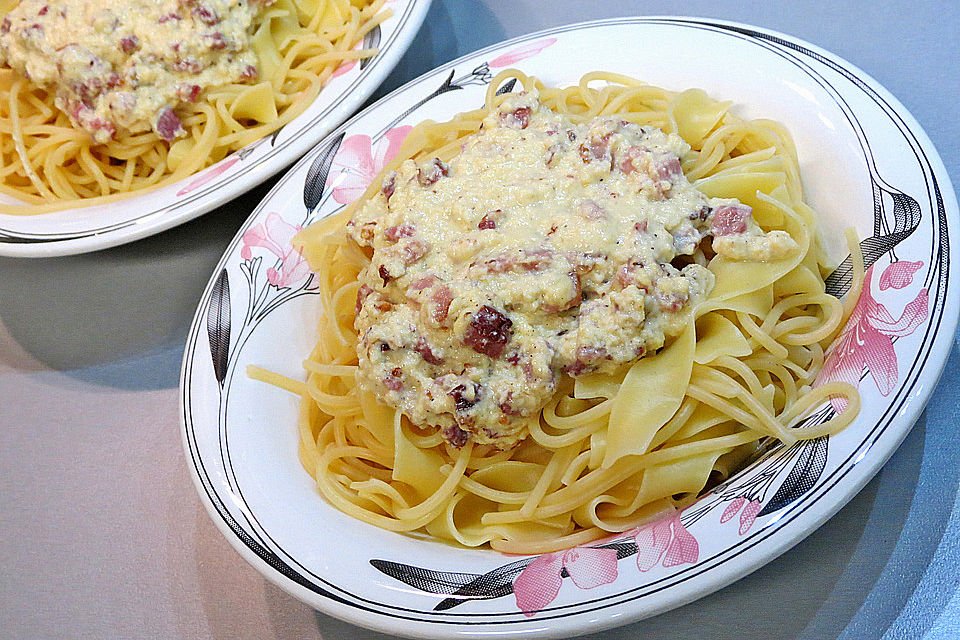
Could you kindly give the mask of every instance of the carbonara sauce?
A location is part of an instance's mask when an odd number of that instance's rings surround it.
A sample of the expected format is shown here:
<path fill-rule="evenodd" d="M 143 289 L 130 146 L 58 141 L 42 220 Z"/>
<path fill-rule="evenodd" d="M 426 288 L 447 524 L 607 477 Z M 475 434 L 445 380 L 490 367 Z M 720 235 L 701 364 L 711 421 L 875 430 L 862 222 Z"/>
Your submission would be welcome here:
<path fill-rule="evenodd" d="M 610 371 L 654 352 L 683 330 L 692 307 L 707 296 L 713 285 L 713 273 L 689 258 L 705 236 L 713 236 L 713 251 L 738 260 L 772 260 L 797 249 L 785 232 L 764 233 L 752 220 L 750 208 L 733 200 L 710 199 L 693 187 L 682 173 L 680 160 L 690 148 L 679 136 L 605 117 L 578 125 L 540 105 L 536 91 L 509 96 L 451 161 L 404 162 L 348 224 L 351 236 L 362 246 L 372 248 L 372 262 L 360 275 L 356 322 L 361 385 L 418 425 L 438 427 L 450 443 L 460 447 L 469 440 L 505 448 L 517 443 L 554 393 L 560 376 Z"/>
<path fill-rule="evenodd" d="M 207 88 L 257 79 L 257 61 L 250 47 L 250 27 L 256 11 L 273 0 L 36 0 L 24 0 L 0 21 L 0 60 L 38 86 L 55 91 L 57 107 L 66 113 L 75 125 L 89 132 L 96 143 L 107 143 L 119 129 L 135 132 L 152 130 L 168 141 L 186 133 L 174 110 L 178 105 L 196 101 Z"/>

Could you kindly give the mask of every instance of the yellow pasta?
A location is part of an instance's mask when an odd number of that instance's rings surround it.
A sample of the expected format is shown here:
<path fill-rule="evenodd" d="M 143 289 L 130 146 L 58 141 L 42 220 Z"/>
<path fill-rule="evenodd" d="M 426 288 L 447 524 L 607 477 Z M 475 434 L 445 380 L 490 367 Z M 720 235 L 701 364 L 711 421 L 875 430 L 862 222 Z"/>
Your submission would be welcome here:
<path fill-rule="evenodd" d="M 367 259 L 345 235 L 344 225 L 358 204 L 303 231 L 296 241 L 318 276 L 323 307 L 316 346 L 307 361 L 308 381 L 301 408 L 300 457 L 325 499 L 357 519 L 395 531 L 420 531 L 468 546 L 488 545 L 506 553 L 541 553 L 580 544 L 634 527 L 685 507 L 757 451 L 762 440 L 772 437 L 787 443 L 840 431 L 856 416 L 859 399 L 854 387 L 838 382 L 811 389 L 830 339 L 846 318 L 842 304 L 824 291 L 824 267 L 815 215 L 803 202 L 793 145 L 783 128 L 764 121 L 745 121 L 699 90 L 672 93 L 622 76 L 592 72 L 575 87 L 556 89 L 510 70 L 491 83 L 485 110 L 461 114 L 448 123 L 424 122 L 413 129 L 385 173 L 407 158 L 451 157 L 458 149 L 460 139 L 476 130 L 483 115 L 502 99 L 493 92 L 510 76 L 539 91 L 542 104 L 582 122 L 603 113 L 640 123 L 655 123 L 682 136 L 693 149 L 682 162 L 685 173 L 710 196 L 737 197 L 751 204 L 764 231 L 786 230 L 801 249 L 788 258 L 767 262 L 739 262 L 718 257 L 701 247 L 695 258 L 714 273 L 717 283 L 708 298 L 691 312 L 686 330 L 664 348 L 611 374 L 591 374 L 562 381 L 523 441 L 506 452 L 470 442 L 457 450 L 428 428 L 418 427 L 355 384 L 357 359 L 353 312 L 357 276 Z M 845 411 L 814 427 L 795 427 L 832 396 L 844 396 L 850 403 Z M 381 188 L 378 178 L 359 202 Z"/>
<path fill-rule="evenodd" d="M 341 64 L 375 55 L 376 50 L 355 48 L 362 38 L 391 14 L 382 0 L 278 0 L 258 13 L 252 26 L 251 46 L 259 61 L 261 82 L 255 85 L 232 84 L 207 90 L 196 103 L 185 103 L 177 109 L 188 136 L 169 143 L 154 132 L 120 133 L 106 144 L 96 144 L 85 131 L 78 129 L 54 103 L 54 96 L 7 67 L 0 68 L 0 192 L 27 204 L 23 205 L 0 205 L 0 213 L 26 215 L 112 202 L 182 180 L 261 138 L 270 135 L 303 112 Z M 4 12 L 18 4 L 12 1 Z"/>

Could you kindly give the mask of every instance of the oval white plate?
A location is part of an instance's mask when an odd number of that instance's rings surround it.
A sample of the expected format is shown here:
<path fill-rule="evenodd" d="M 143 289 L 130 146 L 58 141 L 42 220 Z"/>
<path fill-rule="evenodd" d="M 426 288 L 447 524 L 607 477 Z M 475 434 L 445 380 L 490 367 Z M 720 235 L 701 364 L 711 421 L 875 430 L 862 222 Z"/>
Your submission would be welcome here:
<path fill-rule="evenodd" d="M 193 219 L 242 194 L 291 164 L 358 109 L 388 75 L 411 44 L 427 13 L 431 0 L 392 0 L 386 5 L 394 14 L 367 35 L 364 46 L 379 46 L 379 53 L 368 61 L 343 65 L 304 113 L 270 136 L 258 140 L 214 165 L 167 187 L 117 202 L 93 207 L 83 207 L 35 216 L 0 215 L 0 256 L 43 257 L 83 253 L 115 246 L 146 237 Z M 4 197 L 4 202 L 15 203 L 12 199 Z"/>
<path fill-rule="evenodd" d="M 685 18 L 628 18 L 568 26 L 519 38 L 456 60 L 406 85 L 342 126 L 292 169 L 263 201 L 226 252 L 204 294 L 188 338 L 181 380 L 184 446 L 196 486 L 214 522 L 242 556 L 270 580 L 316 608 L 359 625 L 396 634 L 425 637 L 486 636 L 564 637 L 623 624 L 684 604 L 736 580 L 790 548 L 844 505 L 878 470 L 907 434 L 937 382 L 958 322 L 958 260 L 950 261 L 949 248 L 960 239 L 957 205 L 947 174 L 930 141 L 907 111 L 877 83 L 844 60 L 794 38 L 738 24 Z M 840 341 L 862 340 L 833 372 L 859 385 L 864 407 L 856 422 L 840 435 L 774 451 L 673 518 L 532 565 L 522 585 L 539 584 L 540 611 L 521 611 L 513 587 L 533 558 L 456 548 L 423 538 L 389 533 L 351 519 L 324 502 L 297 460 L 297 397 L 247 378 L 244 367 L 251 362 L 302 380 L 300 361 L 311 348 L 318 303 L 307 268 L 288 242 L 295 229 L 351 201 L 395 149 L 407 126 L 426 118 L 441 120 L 481 105 L 492 73 L 513 65 L 554 85 L 571 84 L 587 71 L 601 69 L 628 74 L 674 90 L 700 86 L 717 99 L 733 100 L 740 115 L 780 119 L 795 135 L 808 197 L 822 217 L 830 250 L 838 261 L 846 255 L 840 240 L 844 227 L 856 226 L 870 265 L 870 283 Z M 585 590 L 568 576 L 588 573 L 603 583 Z M 845 291 L 842 266 L 828 282 L 833 291 Z"/>

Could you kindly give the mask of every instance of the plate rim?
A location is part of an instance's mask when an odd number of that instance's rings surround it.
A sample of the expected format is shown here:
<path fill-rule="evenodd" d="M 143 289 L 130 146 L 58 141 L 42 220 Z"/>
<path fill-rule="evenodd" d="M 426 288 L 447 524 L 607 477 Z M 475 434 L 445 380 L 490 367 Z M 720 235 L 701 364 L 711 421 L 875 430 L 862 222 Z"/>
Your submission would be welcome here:
<path fill-rule="evenodd" d="M 881 455 L 875 455 L 849 467 L 860 469 L 853 480 L 843 483 L 835 499 L 818 501 L 805 511 L 804 525 L 791 527 L 779 526 L 755 545 L 763 547 L 752 560 L 709 569 L 710 576 L 698 579 L 698 584 L 659 606 L 630 611 L 627 599 L 607 605 L 608 611 L 620 613 L 600 620 L 581 620 L 587 612 L 572 613 L 560 629 L 555 625 L 535 631 L 517 623 L 511 631 L 493 621 L 472 629 L 447 621 L 429 623 L 404 621 L 406 628 L 397 630 L 398 618 L 375 612 L 369 613 L 353 608 L 342 610 L 335 601 L 326 600 L 292 581 L 251 551 L 226 524 L 207 497 L 201 480 L 190 464 L 191 476 L 205 507 L 218 528 L 242 557 L 272 582 L 307 604 L 345 621 L 382 632 L 429 638 L 486 636 L 482 629 L 500 628 L 505 635 L 522 634 L 531 637 L 552 637 L 607 629 L 639 620 L 685 604 L 715 591 L 756 570 L 787 551 L 816 530 L 856 495 L 898 448 L 917 420 L 930 398 L 946 363 L 960 316 L 959 291 L 947 283 L 939 324 L 928 343 L 925 366 L 914 375 L 913 382 L 924 387 L 895 422 L 906 425 L 895 433 Z M 467 61 L 513 45 L 562 32 L 643 21 L 648 24 L 665 23 L 672 27 L 678 23 L 748 30 L 780 39 L 784 42 L 804 47 L 842 67 L 882 97 L 902 120 L 925 154 L 934 180 L 938 182 L 942 193 L 948 236 L 957 239 L 960 216 L 950 177 L 934 145 L 916 119 L 885 87 L 864 71 L 843 58 L 797 37 L 741 22 L 698 17 L 665 15 L 661 16 L 632 16 L 587 21 L 558 26 L 522 35 L 473 51 L 428 71 L 388 94 L 369 107 L 373 109 L 411 87 Z M 212 275 L 193 319 L 181 371 L 181 432 L 188 463 L 193 455 L 188 442 L 186 409 L 190 392 L 185 386 L 193 341 L 199 330 L 210 290 L 228 258 L 233 256 L 244 232 L 286 181 L 285 175 L 263 199 L 228 246 Z M 366 114 L 364 110 L 324 137 L 324 141 L 350 128 Z M 952 265 L 948 263 L 943 278 L 958 277 L 960 267 L 955 260 Z M 314 157 L 312 151 L 287 171 L 291 175 Z"/>
<path fill-rule="evenodd" d="M 282 150 L 250 167 L 243 178 L 232 189 L 216 187 L 220 182 L 215 180 L 210 190 L 195 195 L 202 200 L 196 207 L 173 202 L 143 215 L 114 222 L 102 227 L 96 222 L 85 228 L 63 233 L 36 231 L 26 232 L 0 228 L 0 257 L 41 258 L 77 255 L 114 247 L 152 236 L 190 221 L 244 195 L 272 177 L 284 173 L 332 132 L 354 116 L 367 99 L 374 94 L 392 72 L 413 43 L 425 20 L 433 0 L 407 0 L 395 33 L 395 41 L 373 58 L 374 64 L 369 65 L 328 107 L 329 111 L 326 117 L 317 116 L 318 121 L 303 126 L 297 139 L 290 141 Z M 169 186 L 187 183 L 215 165 L 210 165 Z M 139 195 L 116 202 L 135 206 Z M 82 206 L 74 212 L 77 216 L 86 214 Z M 250 143 L 255 145 L 268 138 L 270 134 Z M 14 214 L 0 217 L 17 218 Z M 398 18 L 396 14 L 387 20 Z"/>

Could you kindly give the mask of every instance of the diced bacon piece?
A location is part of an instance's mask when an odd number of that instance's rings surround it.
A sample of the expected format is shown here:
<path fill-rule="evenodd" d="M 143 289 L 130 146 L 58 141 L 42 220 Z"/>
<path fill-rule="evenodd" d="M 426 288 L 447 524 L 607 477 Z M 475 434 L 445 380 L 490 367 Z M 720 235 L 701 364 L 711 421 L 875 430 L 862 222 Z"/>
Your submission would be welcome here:
<path fill-rule="evenodd" d="M 129 54 L 139 49 L 141 44 L 139 38 L 135 35 L 129 35 L 131 36 L 126 36 L 120 39 L 120 48 L 124 53 Z"/>
<path fill-rule="evenodd" d="M 531 108 L 525 106 L 506 113 L 500 113 L 501 124 L 506 127 L 516 129 L 525 129 L 529 124 L 531 113 Z"/>
<path fill-rule="evenodd" d="M 434 304 L 432 315 L 433 319 L 439 323 L 444 322 L 448 315 L 450 305 L 453 299 L 453 294 L 451 289 L 445 285 L 441 285 L 435 290 L 431 299 Z"/>
<path fill-rule="evenodd" d="M 468 442 L 470 438 L 468 433 L 457 426 L 453 425 L 445 428 L 443 431 L 443 436 L 446 441 L 456 448 L 461 448 Z"/>
<path fill-rule="evenodd" d="M 570 376 L 575 377 L 584 373 L 595 369 L 600 361 L 610 359 L 610 357 L 604 347 L 597 347 L 585 345 L 578 347 L 576 354 L 576 360 L 564 369 Z"/>
<path fill-rule="evenodd" d="M 204 65 L 197 59 L 191 56 L 187 56 L 189 57 L 177 59 L 173 66 L 175 70 L 189 73 L 195 75 L 199 74 L 204 69 Z"/>
<path fill-rule="evenodd" d="M 640 271 L 644 269 L 644 265 L 639 262 L 632 262 L 620 266 L 617 270 L 615 277 L 616 283 L 623 288 L 633 285 L 642 291 L 647 292 L 651 282 L 650 277 L 645 274 L 641 277 Z"/>
<path fill-rule="evenodd" d="M 545 269 L 552 263 L 553 253 L 550 249 L 544 248 L 531 250 L 525 251 L 524 255 L 519 264 L 525 269 L 531 271 L 541 271 Z"/>
<path fill-rule="evenodd" d="M 483 305 L 472 316 L 464 338 L 464 343 L 479 353 L 486 355 L 492 358 L 499 358 L 511 336 L 512 321 L 500 311 L 488 305 Z"/>
<path fill-rule="evenodd" d="M 420 336 L 418 339 L 414 349 L 427 363 L 435 365 L 442 365 L 444 361 L 443 359 L 434 354 L 424 337 Z"/>
<path fill-rule="evenodd" d="M 419 291 L 430 287 L 434 284 L 439 281 L 438 277 L 430 273 L 429 275 L 423 276 L 411 282 L 408 289 L 412 291 Z"/>
<path fill-rule="evenodd" d="M 415 227 L 408 224 L 388 227 L 384 232 L 387 239 L 392 242 L 395 242 L 401 238 L 408 237 L 412 237 L 415 233 Z"/>
<path fill-rule="evenodd" d="M 392 171 L 388 177 L 384 181 L 382 185 L 381 190 L 385 198 L 388 202 L 394 193 L 396 185 L 396 172 Z"/>
<path fill-rule="evenodd" d="M 5 16 L 0 24 L 0 34 L 6 34 L 10 31 L 11 23 L 10 19 Z"/>
<path fill-rule="evenodd" d="M 480 385 L 474 382 L 466 384 L 461 384 L 452 389 L 448 394 L 454 399 L 457 412 L 462 412 L 467 410 L 474 406 L 480 399 Z"/>
<path fill-rule="evenodd" d="M 490 230 L 496 228 L 496 222 L 489 214 L 485 214 L 478 224 L 478 229 L 483 230 Z"/>
<path fill-rule="evenodd" d="M 711 225 L 711 234 L 716 237 L 727 235 L 743 233 L 747 230 L 747 221 L 752 213 L 752 208 L 747 205 L 739 204 L 733 205 L 722 205 L 716 208 L 713 212 L 713 217 Z"/>
<path fill-rule="evenodd" d="M 421 167 L 418 171 L 418 183 L 423 187 L 427 187 L 437 182 L 441 177 L 445 177 L 449 175 L 449 167 L 438 158 L 434 158 L 432 162 L 425 167 Z"/>
<path fill-rule="evenodd" d="M 114 137 L 116 129 L 113 123 L 103 118 L 97 117 L 81 117 L 80 121 L 81 125 L 89 131 L 94 141 L 102 144 L 107 142 Z"/>
<path fill-rule="evenodd" d="M 219 23 L 221 18 L 211 9 L 203 3 L 198 3 L 193 10 L 193 15 L 199 20 L 205 24 L 212 25 Z"/>
<path fill-rule="evenodd" d="M 390 375 L 383 378 L 383 383 L 386 388 L 397 392 L 403 388 L 402 377 L 402 372 L 398 367 L 392 370 L 391 375 Z"/>
<path fill-rule="evenodd" d="M 417 240 L 411 240 L 404 245 L 401 251 L 404 264 L 408 266 L 413 264 L 423 257 L 429 250 L 427 243 Z"/>
<path fill-rule="evenodd" d="M 643 220 L 635 223 L 633 228 L 638 232 L 643 233 L 647 231 L 648 225 L 648 220 Z"/>
<path fill-rule="evenodd" d="M 618 160 L 617 165 L 621 172 L 628 175 L 636 171 L 642 170 L 649 166 L 650 158 L 652 154 L 649 148 L 639 145 L 635 145 L 628 148 Z"/>
<path fill-rule="evenodd" d="M 240 75 L 240 79 L 243 81 L 254 81 L 258 79 L 259 75 L 259 71 L 255 66 L 251 65 L 247 65 Z"/>
<path fill-rule="evenodd" d="M 172 20 L 176 20 L 178 21 L 182 19 L 180 15 L 174 11 L 163 16 L 158 21 L 162 24 Z"/>
<path fill-rule="evenodd" d="M 358 290 L 355 311 L 355 315 L 359 315 L 365 300 L 372 293 L 372 289 L 366 284 L 361 284 Z"/>
<path fill-rule="evenodd" d="M 393 278 L 386 266 L 381 264 L 378 270 L 378 275 L 382 280 L 385 287 Z"/>
<path fill-rule="evenodd" d="M 197 101 L 201 92 L 201 86 L 194 84 L 179 84 L 176 89 L 178 98 L 183 101 L 192 103 Z"/>
<path fill-rule="evenodd" d="M 226 48 L 226 42 L 222 33 L 218 31 L 210 34 L 205 34 L 203 37 L 207 44 L 211 50 L 221 50 Z"/>
<path fill-rule="evenodd" d="M 515 416 L 520 414 L 510 403 L 513 397 L 513 392 L 508 390 L 507 395 L 507 399 L 499 403 L 498 407 L 502 413 L 508 416 Z"/>
<path fill-rule="evenodd" d="M 607 214 L 606 210 L 600 206 L 594 201 L 590 199 L 586 199 L 578 206 L 578 212 L 580 216 L 589 221 L 596 221 L 606 218 Z"/>
<path fill-rule="evenodd" d="M 165 107 L 160 110 L 160 114 L 156 124 L 156 130 L 159 136 L 165 140 L 170 141 L 175 139 L 180 134 L 185 133 L 180 119 L 169 107 Z"/>
<path fill-rule="evenodd" d="M 72 83 L 69 88 L 75 95 L 79 97 L 84 106 L 89 108 L 93 108 L 93 100 L 102 92 L 103 84 L 99 78 L 93 77 L 84 82 Z"/>
<path fill-rule="evenodd" d="M 652 167 L 656 174 L 656 177 L 661 180 L 668 180 L 672 182 L 682 175 L 682 170 L 678 156 L 670 152 L 658 152 L 653 156 Z"/>
<path fill-rule="evenodd" d="M 579 151 L 582 162 L 587 163 L 598 161 L 606 161 L 612 164 L 612 159 L 610 155 L 609 144 L 610 135 L 609 133 L 599 138 L 593 138 L 579 146 Z"/>

